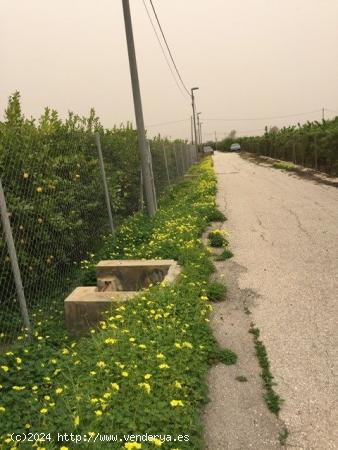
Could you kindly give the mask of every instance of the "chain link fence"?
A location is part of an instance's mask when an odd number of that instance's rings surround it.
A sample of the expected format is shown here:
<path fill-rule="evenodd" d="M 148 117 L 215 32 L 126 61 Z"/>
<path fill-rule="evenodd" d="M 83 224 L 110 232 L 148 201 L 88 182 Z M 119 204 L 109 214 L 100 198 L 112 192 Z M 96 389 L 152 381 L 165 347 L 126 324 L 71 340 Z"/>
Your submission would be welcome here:
<path fill-rule="evenodd" d="M 111 208 L 114 226 L 118 226 L 124 218 L 143 207 L 143 193 L 136 132 L 129 127 L 107 131 L 100 129 L 99 136 L 104 172 L 98 151 L 98 139 L 94 137 L 93 123 L 85 123 L 72 116 L 64 123 L 48 115 L 37 126 L 33 121 L 19 120 L 9 123 L 0 123 L 0 179 L 2 183 L 2 202 L 0 197 L 2 219 L 0 226 L 0 346 L 24 337 L 25 331 L 23 321 L 24 306 L 20 301 L 20 282 L 22 282 L 24 297 L 29 319 L 34 323 L 34 310 L 39 309 L 50 311 L 54 302 L 60 303 L 78 282 L 80 262 L 101 246 L 104 237 L 112 233 L 112 225 L 107 207 Z M 194 147 L 181 142 L 171 142 L 161 139 L 153 139 L 149 144 L 153 164 L 154 186 L 158 196 L 170 186 L 180 180 L 195 160 Z M 19 280 L 15 278 L 15 258 L 18 262 Z M 9 251 L 12 236 L 16 254 Z"/>

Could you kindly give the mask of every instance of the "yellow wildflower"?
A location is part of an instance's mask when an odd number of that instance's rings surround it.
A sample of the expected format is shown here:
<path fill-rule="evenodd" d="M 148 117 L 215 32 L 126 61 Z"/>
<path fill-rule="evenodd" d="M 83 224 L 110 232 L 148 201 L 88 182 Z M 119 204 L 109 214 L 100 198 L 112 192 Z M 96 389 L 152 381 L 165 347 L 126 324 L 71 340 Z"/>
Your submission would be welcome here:
<path fill-rule="evenodd" d="M 151 441 L 156 447 L 161 447 L 162 445 L 162 444 L 161 440 L 157 438 L 153 438 Z"/>
<path fill-rule="evenodd" d="M 176 407 L 180 406 L 183 407 L 184 405 L 182 400 L 174 400 L 176 399 L 172 400 L 171 399 L 170 403 L 172 407 Z"/>
<path fill-rule="evenodd" d="M 170 366 L 167 364 L 162 364 L 158 366 L 160 367 L 158 368 L 163 369 L 168 369 Z"/>
<path fill-rule="evenodd" d="M 138 450 L 142 448 L 142 444 L 141 443 L 133 442 L 126 442 L 124 446 L 126 450 L 131 450 L 135 449 Z"/>

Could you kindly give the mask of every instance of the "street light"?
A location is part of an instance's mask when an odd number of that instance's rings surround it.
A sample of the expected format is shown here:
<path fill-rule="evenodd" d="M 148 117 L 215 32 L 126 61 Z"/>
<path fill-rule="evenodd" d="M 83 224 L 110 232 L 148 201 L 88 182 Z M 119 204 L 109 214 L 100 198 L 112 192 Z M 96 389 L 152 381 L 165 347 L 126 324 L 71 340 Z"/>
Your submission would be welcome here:
<path fill-rule="evenodd" d="M 192 87 L 194 88 L 191 88 L 191 97 L 193 114 L 194 130 L 195 142 L 196 160 L 198 157 L 198 143 L 197 139 L 196 120 L 195 105 L 194 94 L 193 90 L 197 90 L 200 88 L 196 87 Z"/>

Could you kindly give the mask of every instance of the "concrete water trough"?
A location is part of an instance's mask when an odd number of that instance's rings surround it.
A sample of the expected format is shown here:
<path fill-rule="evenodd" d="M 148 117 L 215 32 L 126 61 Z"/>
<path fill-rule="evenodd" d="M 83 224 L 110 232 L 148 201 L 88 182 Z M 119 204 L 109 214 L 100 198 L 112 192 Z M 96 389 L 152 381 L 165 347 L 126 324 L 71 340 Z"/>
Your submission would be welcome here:
<path fill-rule="evenodd" d="M 79 336 L 88 334 L 90 329 L 96 326 L 102 318 L 102 313 L 110 309 L 112 304 L 123 302 L 135 296 L 138 292 L 152 284 L 163 282 L 167 284 L 173 283 L 176 279 L 180 272 L 180 267 L 175 260 L 109 260 L 105 261 L 101 261 L 96 267 L 97 286 L 77 287 L 65 300 L 65 316 L 67 328 L 71 334 Z"/>

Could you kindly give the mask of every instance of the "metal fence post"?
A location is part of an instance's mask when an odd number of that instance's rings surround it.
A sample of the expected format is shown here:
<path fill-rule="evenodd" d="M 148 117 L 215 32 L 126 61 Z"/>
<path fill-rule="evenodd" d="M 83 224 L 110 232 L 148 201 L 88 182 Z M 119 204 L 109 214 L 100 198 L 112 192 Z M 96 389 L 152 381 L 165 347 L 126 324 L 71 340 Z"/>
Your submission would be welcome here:
<path fill-rule="evenodd" d="M 102 153 L 100 138 L 100 136 L 97 132 L 95 135 L 96 144 L 98 152 L 99 158 L 100 167 L 103 184 L 105 195 L 108 214 L 110 226 L 112 234 L 116 233 L 115 232 L 112 214 L 110 201 L 108 187 L 105 172 L 104 163 Z"/>
<path fill-rule="evenodd" d="M 154 174 L 152 164 L 152 157 L 150 145 L 149 141 L 147 141 L 148 147 L 148 159 L 149 171 L 151 179 L 153 195 L 154 207 L 156 213 L 157 207 L 157 200 L 156 189 L 155 185 Z"/>
<path fill-rule="evenodd" d="M 180 145 L 180 150 L 182 165 L 182 175 L 186 174 L 185 173 L 185 169 L 184 158 L 183 153 L 182 142 Z"/>
<path fill-rule="evenodd" d="M 173 147 L 175 160 L 177 173 L 178 178 L 180 174 L 179 173 L 178 161 L 177 154 L 176 144 L 174 143 L 173 142 Z"/>
<path fill-rule="evenodd" d="M 8 216 L 8 214 L 5 196 L 3 189 L 2 183 L 0 178 L 0 207 L 1 219 L 3 227 L 8 251 L 10 258 L 11 264 L 17 295 L 19 302 L 22 319 L 25 327 L 31 334 L 31 326 L 29 318 L 23 285 L 14 242 L 10 222 Z"/>
<path fill-rule="evenodd" d="M 167 177 L 168 183 L 169 187 L 171 183 L 170 184 L 170 179 L 168 165 L 166 150 L 164 142 L 162 142 L 162 146 L 163 150 L 164 159 L 166 170 Z"/>

